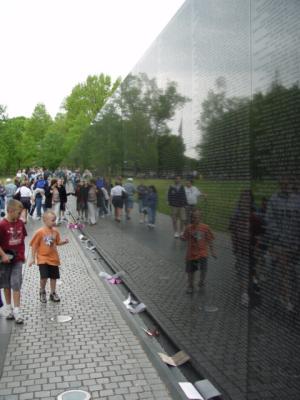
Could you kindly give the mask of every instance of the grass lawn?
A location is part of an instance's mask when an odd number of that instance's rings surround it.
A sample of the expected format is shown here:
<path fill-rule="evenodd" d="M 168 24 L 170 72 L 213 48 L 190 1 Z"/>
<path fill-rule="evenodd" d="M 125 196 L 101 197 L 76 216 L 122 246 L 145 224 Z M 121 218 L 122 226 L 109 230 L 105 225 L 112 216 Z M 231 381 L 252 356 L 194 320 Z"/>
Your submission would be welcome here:
<path fill-rule="evenodd" d="M 249 188 L 249 184 L 247 182 L 239 181 L 220 181 L 198 180 L 193 183 L 201 191 L 207 195 L 207 198 L 200 198 L 199 206 L 203 213 L 204 222 L 210 225 L 214 230 L 223 231 L 227 231 L 230 218 L 234 210 L 242 190 Z M 165 214 L 170 214 L 170 208 L 167 202 L 167 194 L 169 186 L 174 181 L 161 179 L 143 179 L 143 180 L 136 178 L 134 182 L 136 186 L 142 182 L 146 185 L 154 185 L 157 189 L 159 198 L 158 211 Z M 277 189 L 276 183 L 269 181 L 265 182 L 252 182 L 252 188 L 257 206 L 259 206 L 262 198 L 265 196 L 269 198 Z"/>

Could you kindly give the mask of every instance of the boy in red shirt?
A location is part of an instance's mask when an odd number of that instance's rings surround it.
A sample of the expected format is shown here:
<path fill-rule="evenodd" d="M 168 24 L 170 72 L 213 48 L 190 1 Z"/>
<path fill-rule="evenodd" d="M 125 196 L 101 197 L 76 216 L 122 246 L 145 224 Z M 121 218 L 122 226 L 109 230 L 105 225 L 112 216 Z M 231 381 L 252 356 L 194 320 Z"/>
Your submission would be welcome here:
<path fill-rule="evenodd" d="M 6 314 L 6 319 L 12 320 L 14 319 L 17 324 L 23 324 L 23 319 L 20 312 L 20 292 L 22 284 L 22 266 L 25 259 L 25 245 L 24 241 L 27 234 L 24 223 L 20 218 L 23 208 L 22 203 L 17 200 L 12 199 L 8 201 L 7 208 L 7 214 L 5 218 L 0 221 L 0 255 L 1 259 L 0 268 L 0 288 L 3 288 L 6 302 L 7 313 Z M 14 308 L 12 308 L 12 296 L 13 298 Z"/>
<path fill-rule="evenodd" d="M 192 212 L 191 223 L 186 228 L 182 236 L 182 239 L 187 241 L 186 266 L 186 271 L 188 280 L 186 293 L 191 294 L 194 288 L 194 276 L 196 271 L 200 268 L 200 274 L 199 287 L 204 285 L 207 269 L 208 248 L 209 246 L 212 257 L 216 257 L 213 246 L 214 236 L 208 225 L 201 223 L 201 213 L 199 209 Z"/>
<path fill-rule="evenodd" d="M 63 245 L 68 243 L 68 239 L 61 240 L 59 232 L 55 227 L 56 223 L 56 214 L 52 211 L 46 211 L 43 215 L 44 226 L 36 231 L 31 240 L 30 245 L 32 248 L 32 259 L 28 266 L 31 266 L 36 263 L 39 267 L 40 275 L 40 300 L 43 304 L 47 302 L 45 286 L 49 277 L 50 279 L 50 287 L 51 291 L 50 296 L 50 300 L 59 303 L 60 299 L 56 292 L 56 281 L 60 278 L 59 269 L 60 261 L 57 246 Z"/>

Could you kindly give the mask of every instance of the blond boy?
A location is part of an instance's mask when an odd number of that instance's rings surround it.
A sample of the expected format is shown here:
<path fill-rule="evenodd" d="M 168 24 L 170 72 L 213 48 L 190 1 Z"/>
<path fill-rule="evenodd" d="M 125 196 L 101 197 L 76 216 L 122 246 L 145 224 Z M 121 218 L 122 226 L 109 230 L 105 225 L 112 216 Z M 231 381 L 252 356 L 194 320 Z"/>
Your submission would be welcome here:
<path fill-rule="evenodd" d="M 40 300 L 43 304 L 47 302 L 46 289 L 47 280 L 50 279 L 50 300 L 54 302 L 59 302 L 60 299 L 56 292 L 56 283 L 60 276 L 59 268 L 60 262 L 57 246 L 63 245 L 68 243 L 68 239 L 61 240 L 59 232 L 55 227 L 56 223 L 56 214 L 52 211 L 46 211 L 43 215 L 44 226 L 37 230 L 31 240 L 30 245 L 32 248 L 32 259 L 29 264 L 29 267 L 36 263 L 39 267 L 40 275 Z"/>

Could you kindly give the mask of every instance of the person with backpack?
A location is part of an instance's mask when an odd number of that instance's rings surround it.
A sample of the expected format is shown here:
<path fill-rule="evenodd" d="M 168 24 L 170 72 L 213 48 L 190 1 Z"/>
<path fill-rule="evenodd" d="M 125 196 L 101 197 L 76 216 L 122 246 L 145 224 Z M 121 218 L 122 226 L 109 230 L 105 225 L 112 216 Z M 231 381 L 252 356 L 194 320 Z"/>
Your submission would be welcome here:
<path fill-rule="evenodd" d="M 33 186 L 33 190 L 35 191 L 35 206 L 34 204 L 33 211 L 35 207 L 36 208 L 37 218 L 37 219 L 41 219 L 41 213 L 43 204 L 43 200 L 45 191 L 45 189 L 48 185 L 48 181 L 44 179 L 43 175 L 39 175 L 36 181 Z M 33 212 L 32 209 L 30 213 L 32 215 Z"/>

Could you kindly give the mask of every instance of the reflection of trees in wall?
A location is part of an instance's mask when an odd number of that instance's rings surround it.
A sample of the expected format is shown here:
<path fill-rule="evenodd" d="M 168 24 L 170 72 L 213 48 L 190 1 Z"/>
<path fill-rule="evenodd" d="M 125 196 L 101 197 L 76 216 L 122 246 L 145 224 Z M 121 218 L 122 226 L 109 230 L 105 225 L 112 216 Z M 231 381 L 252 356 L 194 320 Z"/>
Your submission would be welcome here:
<path fill-rule="evenodd" d="M 254 144 L 253 148 L 252 165 L 252 170 L 255 177 L 277 177 L 284 174 L 294 175 L 300 173 L 300 161 L 299 157 L 300 147 L 300 137 L 299 133 L 300 125 L 300 89 L 298 85 L 287 88 L 275 82 L 264 96 L 260 92 L 254 96 L 251 107 L 251 130 Z"/>
<path fill-rule="evenodd" d="M 185 146 L 183 142 L 182 136 L 168 135 L 163 135 L 158 138 L 158 158 L 159 162 L 158 169 L 160 176 L 168 175 L 170 173 L 181 174 L 184 169 L 186 160 L 184 156 Z"/>
<path fill-rule="evenodd" d="M 275 82 L 266 93 L 258 93 L 254 95 L 252 100 L 244 98 L 227 98 L 224 89 L 220 92 L 210 91 L 207 98 L 202 104 L 203 108 L 200 119 L 197 124 L 202 134 L 201 142 L 198 147 L 202 172 L 210 178 L 246 179 L 252 176 L 257 178 L 266 177 L 271 178 L 283 173 L 295 173 L 295 169 L 299 167 L 300 135 L 298 133 L 300 126 L 300 91 L 297 85 L 290 88 L 286 88 Z"/>
<path fill-rule="evenodd" d="M 90 126 L 80 140 L 79 145 L 73 152 L 72 157 L 77 159 L 80 165 L 100 170 L 104 172 L 119 173 L 125 170 L 130 171 L 135 174 L 151 171 L 157 172 L 163 169 L 182 170 L 184 149 L 182 138 L 172 135 L 167 124 L 175 115 L 176 111 L 182 107 L 188 99 L 178 93 L 176 82 L 168 82 L 164 90 L 159 88 L 155 79 L 151 79 L 145 74 L 134 75 L 130 74 L 124 81 L 109 103 L 99 113 L 94 124 Z"/>

